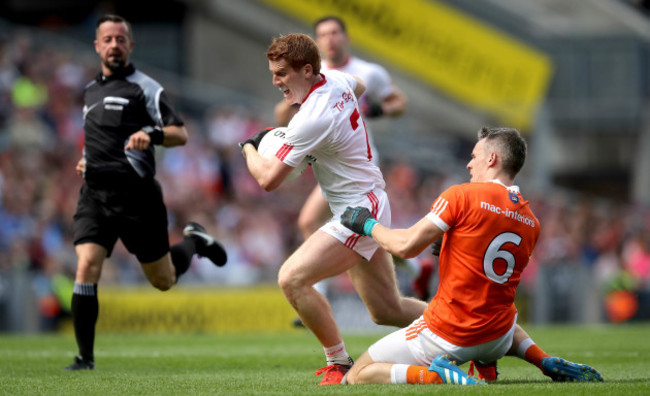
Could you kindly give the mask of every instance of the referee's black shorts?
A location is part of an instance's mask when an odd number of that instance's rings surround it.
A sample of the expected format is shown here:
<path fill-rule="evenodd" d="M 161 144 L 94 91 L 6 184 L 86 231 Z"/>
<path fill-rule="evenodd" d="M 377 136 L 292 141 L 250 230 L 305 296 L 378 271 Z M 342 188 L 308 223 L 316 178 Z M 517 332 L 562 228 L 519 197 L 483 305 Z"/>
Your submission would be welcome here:
<path fill-rule="evenodd" d="M 159 183 L 154 178 L 130 188 L 116 190 L 112 189 L 100 189 L 89 187 L 86 183 L 82 186 L 73 224 L 74 245 L 92 242 L 104 247 L 110 256 L 117 239 L 121 239 L 124 245 L 130 253 L 134 254 L 141 263 L 152 262 L 159 259 L 169 251 L 168 222 L 167 213 Z"/>

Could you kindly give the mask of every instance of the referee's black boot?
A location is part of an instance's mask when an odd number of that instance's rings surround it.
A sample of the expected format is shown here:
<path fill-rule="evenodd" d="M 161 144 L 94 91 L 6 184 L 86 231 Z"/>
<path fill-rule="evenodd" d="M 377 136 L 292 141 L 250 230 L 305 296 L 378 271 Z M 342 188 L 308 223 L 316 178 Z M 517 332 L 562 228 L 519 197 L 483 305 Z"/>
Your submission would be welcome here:
<path fill-rule="evenodd" d="M 75 356 L 74 361 L 73 363 L 65 368 L 65 370 L 73 371 L 82 370 L 93 370 L 95 366 L 94 361 L 85 359 L 80 356 Z"/>
<path fill-rule="evenodd" d="M 196 242 L 196 252 L 199 256 L 209 258 L 216 266 L 224 266 L 227 261 L 227 254 L 223 246 L 219 242 L 206 232 L 206 228 L 195 222 L 188 222 L 183 231 L 184 236 L 193 238 Z"/>

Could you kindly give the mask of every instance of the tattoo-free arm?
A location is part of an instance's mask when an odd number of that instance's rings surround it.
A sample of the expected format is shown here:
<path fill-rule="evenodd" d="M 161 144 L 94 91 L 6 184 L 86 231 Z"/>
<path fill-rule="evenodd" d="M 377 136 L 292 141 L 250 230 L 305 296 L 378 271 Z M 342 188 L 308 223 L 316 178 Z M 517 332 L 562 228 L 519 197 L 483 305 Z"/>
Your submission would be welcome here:
<path fill-rule="evenodd" d="M 385 116 L 396 117 L 401 115 L 405 112 L 407 105 L 407 99 L 403 92 L 393 85 L 393 92 L 384 98 L 381 103 L 382 110 Z"/>
<path fill-rule="evenodd" d="M 389 252 L 401 258 L 411 258 L 416 256 L 421 253 L 424 249 L 445 233 L 437 226 L 427 218 L 423 218 L 407 229 L 391 229 L 384 226 L 379 223 L 372 229 L 372 237 L 383 248 Z"/>

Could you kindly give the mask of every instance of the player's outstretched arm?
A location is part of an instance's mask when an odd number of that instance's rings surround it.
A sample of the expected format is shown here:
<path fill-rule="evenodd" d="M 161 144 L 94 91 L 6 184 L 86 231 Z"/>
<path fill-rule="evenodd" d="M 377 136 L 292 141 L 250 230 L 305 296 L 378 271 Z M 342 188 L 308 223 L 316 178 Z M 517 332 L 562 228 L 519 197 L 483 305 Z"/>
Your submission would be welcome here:
<path fill-rule="evenodd" d="M 381 108 L 384 115 L 391 117 L 397 117 L 401 115 L 405 112 L 407 105 L 407 99 L 403 92 L 400 89 L 393 85 L 393 92 L 384 98 L 381 103 Z"/>
<path fill-rule="evenodd" d="M 407 229 L 391 229 L 378 224 L 372 231 L 372 237 L 387 251 L 401 258 L 411 258 L 418 255 L 434 241 L 443 235 L 443 231 L 427 218 L 423 218 L 412 226 Z"/>
<path fill-rule="evenodd" d="M 392 229 L 384 226 L 375 220 L 368 209 L 364 207 L 358 207 L 354 208 L 348 207 L 345 212 L 341 215 L 341 223 L 346 227 L 358 234 L 371 236 L 376 241 L 387 251 L 401 258 L 411 258 L 416 256 L 420 253 L 429 245 L 443 234 L 442 230 L 427 218 L 423 218 L 408 229 Z"/>

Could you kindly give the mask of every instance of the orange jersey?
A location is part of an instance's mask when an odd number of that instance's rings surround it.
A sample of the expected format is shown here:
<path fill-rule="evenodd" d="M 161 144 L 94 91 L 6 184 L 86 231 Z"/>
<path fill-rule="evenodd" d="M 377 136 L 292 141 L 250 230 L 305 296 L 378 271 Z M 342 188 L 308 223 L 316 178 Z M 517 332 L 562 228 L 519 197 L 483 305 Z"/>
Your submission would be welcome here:
<path fill-rule="evenodd" d="M 540 233 L 540 225 L 516 186 L 507 187 L 497 181 L 483 183 L 470 183 L 454 186 L 443 192 L 433 204 L 427 217 L 445 232 L 439 260 L 439 283 L 437 292 L 424 313 L 424 318 L 431 331 L 457 346 L 471 346 L 491 341 L 505 334 L 512 327 L 517 311 L 513 301 L 522 273 L 528 262 Z"/>

